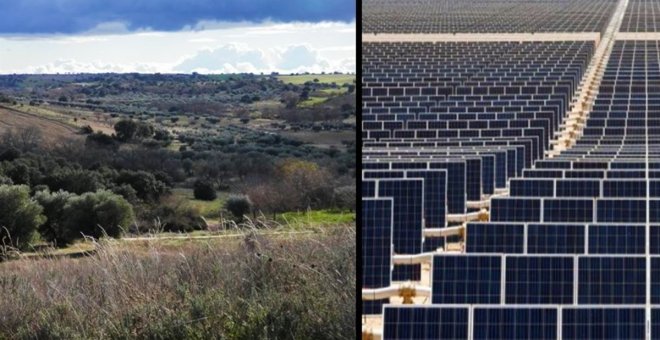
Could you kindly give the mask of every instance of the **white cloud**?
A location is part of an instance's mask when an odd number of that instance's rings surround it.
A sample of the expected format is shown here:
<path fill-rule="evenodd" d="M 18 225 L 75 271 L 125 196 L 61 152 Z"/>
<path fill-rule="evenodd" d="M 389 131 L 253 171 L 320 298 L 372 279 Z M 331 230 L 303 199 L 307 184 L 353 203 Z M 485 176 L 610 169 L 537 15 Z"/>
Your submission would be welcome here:
<path fill-rule="evenodd" d="M 196 71 L 202 73 L 238 72 L 269 73 L 273 71 L 284 72 L 330 72 L 334 71 L 355 72 L 355 37 L 353 24 L 341 23 L 290 23 L 286 24 L 268 23 L 218 29 L 208 29 L 213 23 L 198 24 L 201 30 L 192 29 L 175 32 L 158 32 L 147 29 L 137 32 L 126 33 L 126 23 L 112 22 L 96 26 L 95 32 L 76 35 L 0 36 L 0 73 L 85 72 L 159 72 L 163 73 Z"/>
<path fill-rule="evenodd" d="M 60 73 L 99 73 L 112 72 L 119 73 L 132 72 L 155 73 L 160 71 L 157 65 L 138 63 L 126 65 L 108 63 L 104 63 L 100 61 L 90 62 L 92 63 L 81 62 L 71 59 L 60 59 L 44 65 L 28 68 L 27 73 L 45 73 L 49 74 Z"/>
<path fill-rule="evenodd" d="M 191 72 L 210 73 L 233 73 L 237 72 L 268 73 L 274 71 L 283 73 L 296 72 L 330 72 L 334 71 L 349 72 L 354 72 L 355 62 L 348 59 L 342 59 L 333 64 L 321 55 L 320 51 L 308 45 L 290 45 L 283 49 L 279 48 L 265 49 L 234 45 L 226 45 L 208 50 L 204 50 L 186 58 L 173 69 L 187 73 Z"/>
<path fill-rule="evenodd" d="M 207 72 L 215 70 L 221 72 L 238 72 L 235 70 L 246 70 L 241 72 L 254 72 L 254 70 L 262 70 L 268 68 L 268 63 L 262 51 L 258 49 L 251 49 L 234 44 L 230 44 L 213 49 L 207 49 L 200 51 L 193 56 L 186 59 L 175 67 L 175 71 L 190 72 L 196 71 L 199 72 Z"/>

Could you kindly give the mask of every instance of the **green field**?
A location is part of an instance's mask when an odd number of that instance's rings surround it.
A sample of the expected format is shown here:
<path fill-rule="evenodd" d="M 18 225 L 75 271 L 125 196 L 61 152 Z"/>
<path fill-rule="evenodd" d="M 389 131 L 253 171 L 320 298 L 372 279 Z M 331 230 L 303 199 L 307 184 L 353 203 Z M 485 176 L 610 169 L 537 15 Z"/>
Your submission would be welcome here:
<path fill-rule="evenodd" d="M 309 99 L 302 101 L 298 103 L 298 107 L 311 107 L 322 103 L 328 100 L 328 98 L 326 97 L 310 97 Z"/>
<path fill-rule="evenodd" d="M 289 212 L 278 215 L 277 220 L 281 223 L 296 227 L 320 226 L 342 224 L 350 224 L 355 222 L 355 213 L 342 211 L 320 210 L 313 210 L 315 211 L 297 212 Z"/>
<path fill-rule="evenodd" d="M 310 74 L 308 75 L 284 75 L 278 76 L 278 79 L 286 83 L 298 85 L 304 84 L 305 82 L 312 81 L 317 78 L 321 83 L 335 83 L 339 85 L 346 83 L 352 84 L 355 79 L 355 75 L 345 74 Z"/>
<path fill-rule="evenodd" d="M 200 214 L 206 218 L 215 218 L 219 217 L 225 201 L 229 194 L 222 192 L 217 192 L 218 196 L 215 200 L 211 201 L 198 200 L 194 198 L 193 190 L 185 188 L 176 188 L 172 190 L 175 195 L 184 199 L 188 200 L 190 205 L 197 210 Z"/>

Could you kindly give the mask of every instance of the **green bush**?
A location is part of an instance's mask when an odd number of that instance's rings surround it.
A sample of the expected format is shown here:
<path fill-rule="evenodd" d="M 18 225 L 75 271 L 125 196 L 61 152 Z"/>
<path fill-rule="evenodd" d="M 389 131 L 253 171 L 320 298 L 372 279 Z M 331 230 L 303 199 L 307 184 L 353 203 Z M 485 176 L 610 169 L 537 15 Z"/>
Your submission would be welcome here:
<path fill-rule="evenodd" d="M 66 234 L 64 208 L 71 198 L 76 197 L 76 195 L 65 191 L 51 192 L 47 190 L 36 192 L 34 198 L 43 208 L 43 212 L 47 219 L 46 222 L 39 227 L 39 231 L 41 235 L 45 240 L 61 246 L 67 245 L 68 241 L 63 238 Z"/>
<path fill-rule="evenodd" d="M 214 186 L 206 180 L 202 180 L 198 179 L 194 184 L 194 195 L 195 199 L 210 201 L 215 200 L 217 197 Z"/>
<path fill-rule="evenodd" d="M 30 198 L 30 190 L 28 186 L 22 185 L 17 186 L 9 185 L 0 185 L 0 241 L 4 241 L 2 243 L 22 249 L 26 248 L 33 239 L 39 226 L 45 222 L 45 216 L 42 215 L 43 209 L 36 201 Z"/>
<path fill-rule="evenodd" d="M 119 186 L 126 184 L 131 186 L 136 191 L 137 197 L 145 201 L 154 202 L 158 200 L 162 195 L 168 191 L 167 185 L 155 178 L 154 174 L 144 171 L 138 171 L 122 170 L 119 174 L 115 182 Z"/>
<path fill-rule="evenodd" d="M 186 200 L 169 197 L 162 200 L 158 206 L 142 215 L 142 219 L 150 222 L 159 221 L 163 231 L 172 232 L 189 232 L 204 229 L 205 225 L 198 211 L 191 207 Z"/>
<path fill-rule="evenodd" d="M 122 197 L 111 192 L 102 190 L 94 193 L 86 193 L 80 196 L 71 197 L 67 202 L 63 209 L 64 220 L 63 223 L 63 234 L 61 238 L 64 242 L 68 243 L 83 237 L 83 235 L 99 238 L 105 234 L 112 237 L 120 237 L 124 228 L 125 230 L 133 220 L 133 210 L 131 205 Z"/>
<path fill-rule="evenodd" d="M 252 204 L 250 200 L 247 196 L 244 195 L 240 196 L 230 196 L 225 203 L 225 209 L 233 214 L 238 220 L 242 220 L 244 215 L 249 214 Z"/>

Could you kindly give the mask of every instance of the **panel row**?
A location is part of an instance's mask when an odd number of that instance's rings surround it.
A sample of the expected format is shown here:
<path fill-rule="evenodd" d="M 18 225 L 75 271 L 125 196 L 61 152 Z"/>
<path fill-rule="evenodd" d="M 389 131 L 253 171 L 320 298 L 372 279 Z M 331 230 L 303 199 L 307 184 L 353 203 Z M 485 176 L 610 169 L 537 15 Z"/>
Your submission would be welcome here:
<path fill-rule="evenodd" d="M 413 340 L 450 339 L 499 339 L 503 340 L 528 339 L 656 339 L 660 338 L 660 308 L 653 306 L 648 309 L 641 307 L 616 307 L 594 306 L 583 307 L 559 306 L 510 306 L 504 307 L 477 305 L 473 306 L 460 306 L 431 305 L 427 306 L 386 306 L 383 313 L 384 327 L 383 339 L 409 339 Z"/>

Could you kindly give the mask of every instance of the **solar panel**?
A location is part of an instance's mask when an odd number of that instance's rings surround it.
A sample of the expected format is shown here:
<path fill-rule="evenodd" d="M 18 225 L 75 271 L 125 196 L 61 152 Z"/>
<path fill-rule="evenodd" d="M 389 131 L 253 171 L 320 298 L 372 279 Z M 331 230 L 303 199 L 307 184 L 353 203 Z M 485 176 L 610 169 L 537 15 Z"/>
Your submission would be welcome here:
<path fill-rule="evenodd" d="M 466 229 L 466 253 L 523 253 L 524 249 L 524 224 L 468 223 Z"/>
<path fill-rule="evenodd" d="M 645 225 L 589 225 L 588 230 L 589 238 L 588 242 L 590 254 L 645 254 L 646 241 L 646 232 Z"/>
<path fill-rule="evenodd" d="M 531 254 L 581 254 L 585 253 L 585 225 L 551 224 L 529 224 L 527 227 L 527 252 Z"/>
<path fill-rule="evenodd" d="M 361 232 L 362 244 L 362 286 L 366 288 L 373 288 L 388 287 L 391 283 L 391 277 L 392 235 L 393 213 L 393 198 L 380 198 L 376 199 L 364 198 L 362 200 Z"/>
<path fill-rule="evenodd" d="M 650 254 L 660 254 L 660 226 L 658 225 L 650 225 L 649 228 L 649 238 L 650 236 L 649 245 L 649 250 Z"/>
<path fill-rule="evenodd" d="M 393 238 L 394 252 L 398 254 L 419 254 L 422 250 L 422 244 L 423 238 L 422 234 L 423 194 L 423 188 L 424 184 L 422 179 L 377 179 L 377 183 L 378 197 L 393 197 Z M 397 281 L 408 280 L 419 280 L 421 275 L 419 265 L 400 265 L 394 267 L 393 280 Z"/>
<path fill-rule="evenodd" d="M 384 308 L 383 327 L 383 340 L 392 339 L 468 339 L 468 308 L 453 308 L 429 306 L 418 307 L 410 306 L 387 306 Z"/>
<path fill-rule="evenodd" d="M 562 257 L 538 256 L 506 256 L 505 291 L 505 303 L 510 304 L 569 304 L 573 303 L 574 271 L 574 258 L 566 256 Z"/>
<path fill-rule="evenodd" d="M 512 179 L 510 182 L 510 196 L 533 197 L 554 197 L 554 187 L 555 185 L 553 180 L 533 179 L 535 180 L 527 179 Z"/>
<path fill-rule="evenodd" d="M 547 198 L 543 200 L 543 222 L 592 222 L 594 217 L 593 206 L 593 200 L 577 199 L 568 199 L 564 198 L 560 199 L 553 199 Z"/>
<path fill-rule="evenodd" d="M 558 320 L 556 308 L 474 308 L 473 335 L 475 339 L 500 339 L 504 340 L 523 339 L 557 339 L 557 324 Z"/>
<path fill-rule="evenodd" d="M 496 222 L 541 222 L 541 202 L 539 199 L 523 198 L 495 198 L 491 200 L 491 221 Z"/>
<path fill-rule="evenodd" d="M 363 179 L 399 178 L 424 179 L 424 214 L 425 226 L 428 228 L 441 228 L 446 226 L 447 200 L 446 201 L 447 183 L 447 174 L 446 170 L 399 170 L 393 171 L 389 170 L 385 171 L 379 170 L 368 170 L 363 172 Z"/>
<path fill-rule="evenodd" d="M 601 182 L 597 180 L 570 180 L 566 179 L 564 180 L 558 179 L 556 182 L 556 197 L 599 197 L 600 195 Z"/>
<path fill-rule="evenodd" d="M 645 329 L 646 325 L 645 312 L 645 308 L 573 308 L 565 307 L 562 311 L 562 339 L 641 339 L 645 338 Z"/>
<path fill-rule="evenodd" d="M 470 255 L 436 255 L 433 260 L 432 275 L 432 303 L 443 304 L 453 304 L 458 303 L 475 304 L 479 303 L 486 304 L 500 303 L 501 297 L 500 293 L 501 287 L 501 272 L 502 260 L 501 256 Z"/>
<path fill-rule="evenodd" d="M 603 197 L 647 197 L 646 188 L 647 184 L 646 181 L 626 180 L 604 180 L 603 183 Z"/>
<path fill-rule="evenodd" d="M 597 222 L 611 222 L 618 223 L 616 222 L 642 223 L 646 221 L 646 202 L 642 200 L 625 200 L 621 199 L 613 200 L 615 199 L 609 200 L 602 199 L 597 201 Z"/>
<path fill-rule="evenodd" d="M 612 257 L 580 256 L 578 260 L 578 304 L 644 304 L 646 296 L 646 262 L 644 257 Z"/>

